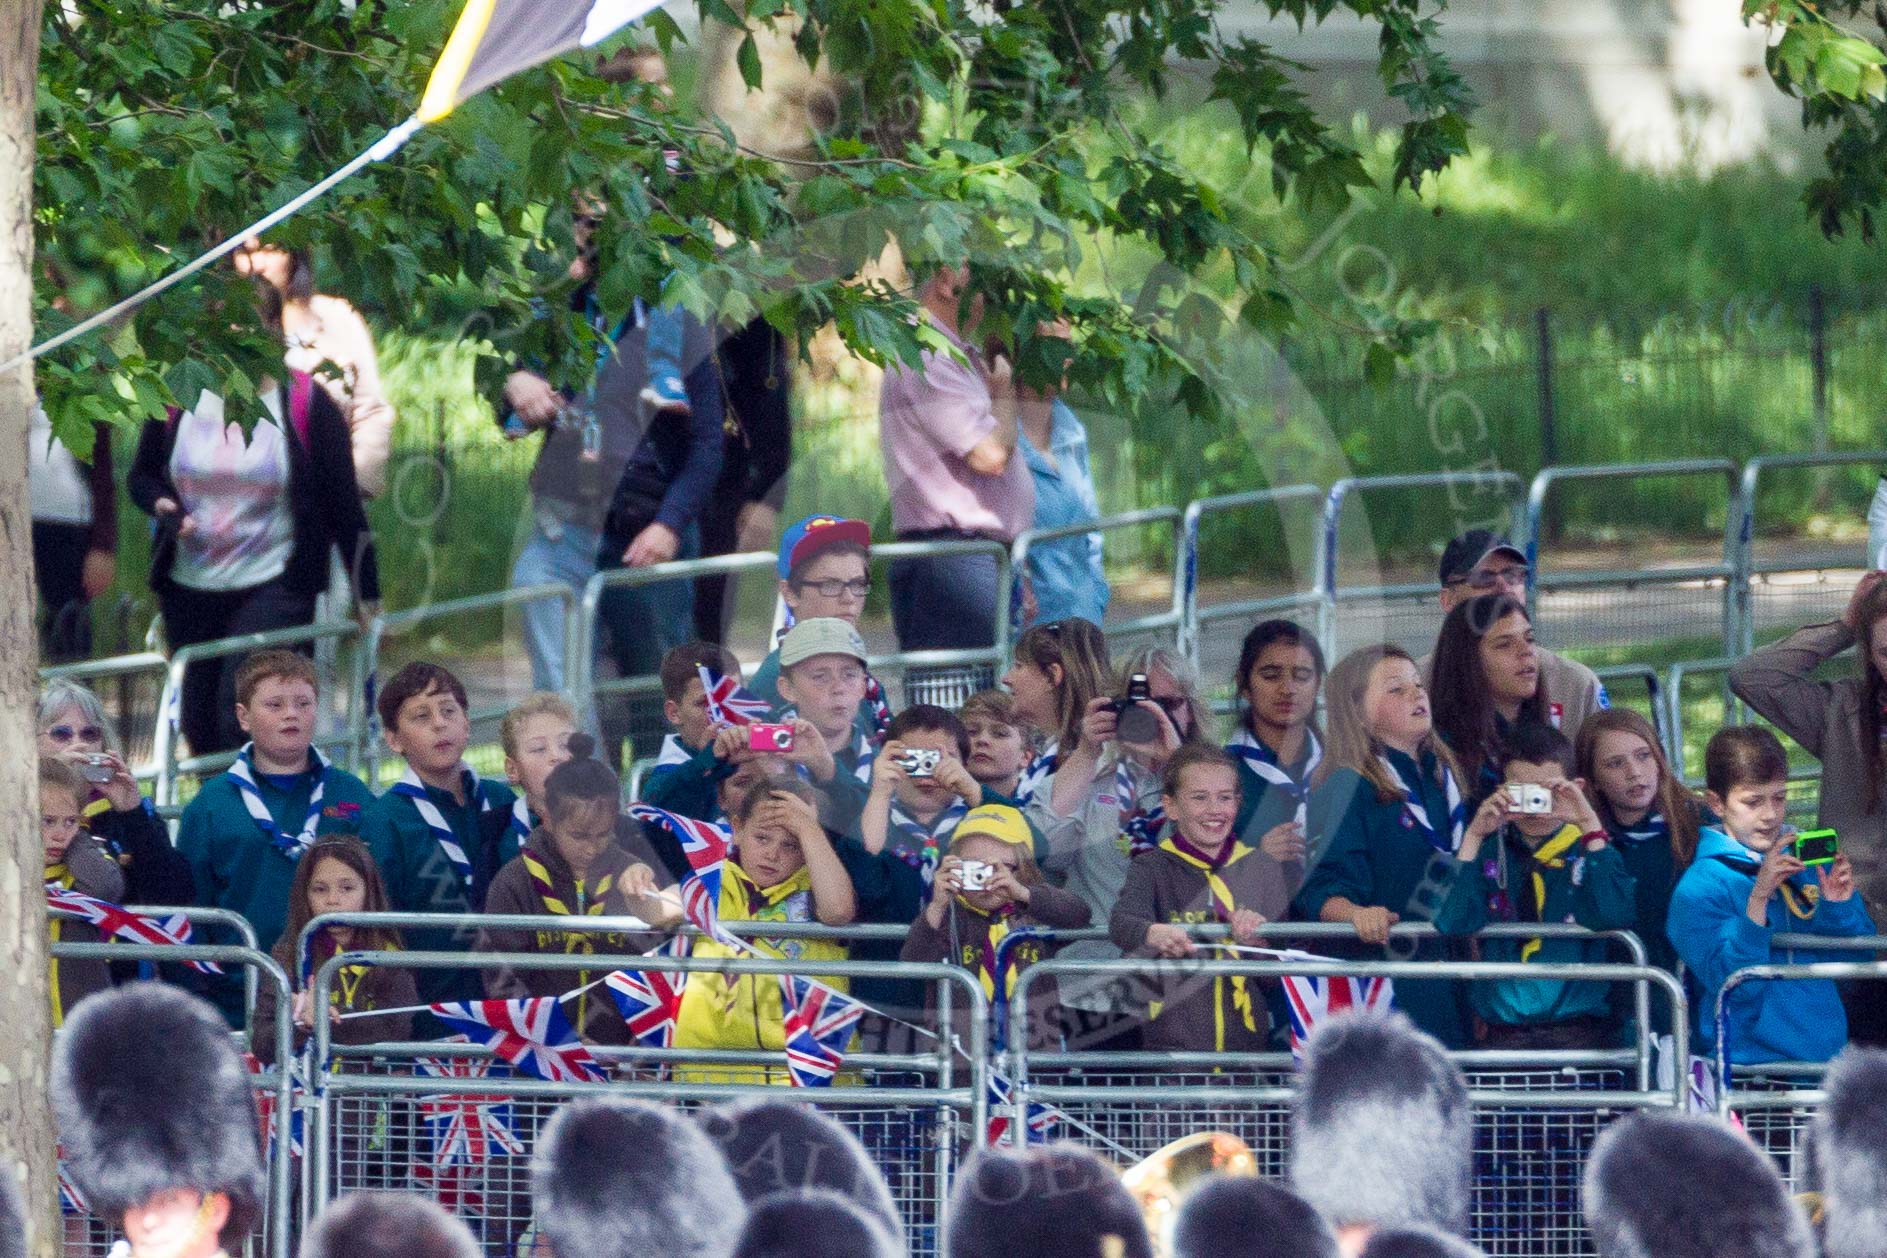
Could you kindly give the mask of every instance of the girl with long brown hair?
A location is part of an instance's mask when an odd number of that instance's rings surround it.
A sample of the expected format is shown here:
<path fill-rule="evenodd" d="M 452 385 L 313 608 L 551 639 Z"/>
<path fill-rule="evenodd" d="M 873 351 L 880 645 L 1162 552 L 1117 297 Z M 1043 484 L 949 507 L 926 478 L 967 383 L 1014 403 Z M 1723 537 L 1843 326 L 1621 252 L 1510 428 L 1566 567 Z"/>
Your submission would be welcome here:
<path fill-rule="evenodd" d="M 1350 924 L 1362 945 L 1356 955 L 1409 959 L 1447 960 L 1455 950 L 1443 940 L 1390 940 L 1390 929 L 1400 921 L 1430 921 L 1446 893 L 1468 816 L 1457 761 L 1433 728 L 1428 697 L 1414 659 L 1398 646 L 1362 647 L 1332 668 L 1325 687 L 1329 738 L 1308 807 L 1312 867 L 1294 906 L 1307 919 Z M 1394 1000 L 1425 1030 L 1453 1048 L 1469 1043 L 1456 983 L 1445 981 L 1397 981 Z"/>
<path fill-rule="evenodd" d="M 1558 726 L 1525 605 L 1508 594 L 1494 593 L 1476 596 L 1456 606 L 1445 620 L 1438 639 L 1431 673 L 1434 727 L 1461 761 L 1471 811 L 1502 781 L 1502 744 L 1509 729 L 1529 721 Z"/>

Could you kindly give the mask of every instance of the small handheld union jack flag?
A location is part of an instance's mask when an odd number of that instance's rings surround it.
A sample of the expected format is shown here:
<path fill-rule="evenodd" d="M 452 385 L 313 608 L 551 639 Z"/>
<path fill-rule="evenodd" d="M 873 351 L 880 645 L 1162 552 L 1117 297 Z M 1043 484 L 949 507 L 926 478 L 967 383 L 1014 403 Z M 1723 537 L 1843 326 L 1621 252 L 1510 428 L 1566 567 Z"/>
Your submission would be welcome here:
<path fill-rule="evenodd" d="M 83 1194 L 68 1174 L 63 1147 L 57 1149 L 58 1167 L 57 1181 L 62 1215 L 84 1216 L 90 1213 L 90 1207 Z"/>
<path fill-rule="evenodd" d="M 454 1092 L 419 1097 L 419 1114 L 429 1129 L 435 1166 L 483 1164 L 491 1155 L 522 1156 L 527 1149 L 511 1126 L 511 1102 L 507 1097 Z M 444 1080 L 447 1086 L 463 1089 L 474 1080 L 510 1074 L 507 1064 L 480 1058 L 450 1057 L 437 1059 L 421 1058 L 415 1063 L 421 1073 Z"/>
<path fill-rule="evenodd" d="M 710 720 L 716 726 L 743 725 L 764 721 L 771 711 L 771 705 L 741 685 L 739 676 L 721 676 L 704 665 L 697 665 L 698 673 L 704 689 Z"/>
<path fill-rule="evenodd" d="M 176 915 L 161 921 L 134 913 L 122 907 L 64 887 L 55 882 L 46 884 L 48 907 L 73 913 L 94 926 L 105 936 L 125 939 L 134 943 L 174 946 L 187 945 L 191 939 L 191 926 L 186 916 Z M 192 961 L 188 963 L 193 969 L 206 974 L 222 974 L 221 968 L 213 963 Z"/>
<path fill-rule="evenodd" d="M 254 1091 L 260 1139 L 264 1149 L 272 1149 L 275 1144 L 274 1118 L 277 1094 L 273 1086 L 259 1086 Z M 303 1088 L 297 1084 L 292 1087 L 289 1121 L 289 1152 L 292 1159 L 304 1156 Z M 266 1068 L 254 1054 L 246 1052 L 241 1054 L 246 1068 L 252 1076 L 261 1076 Z"/>
<path fill-rule="evenodd" d="M 1315 1028 L 1332 1017 L 1352 1009 L 1387 1007 L 1394 996 L 1391 980 L 1385 978 L 1323 977 L 1284 975 L 1282 980 L 1291 1026 L 1291 1048 L 1294 1062 L 1301 1065 L 1303 1049 Z M 1330 959 L 1291 952 L 1292 958 L 1322 962 Z"/>
<path fill-rule="evenodd" d="M 603 1081 L 604 1072 L 579 1040 L 555 996 L 513 1000 L 489 1000 L 431 1005 L 429 1009 L 447 1025 L 492 1049 L 498 1056 L 529 1075 L 553 1082 Z"/>
<path fill-rule="evenodd" d="M 607 975 L 605 984 L 628 1028 L 640 1044 L 649 1047 L 669 1048 L 673 1046 L 687 977 L 686 972 L 621 970 Z"/>
<path fill-rule="evenodd" d="M 791 1083 L 795 1086 L 829 1086 L 844 1058 L 844 1047 L 864 1012 L 864 1006 L 829 987 L 798 976 L 782 975 L 780 979 L 784 1012 L 783 1029 Z"/>
<path fill-rule="evenodd" d="M 723 827 L 682 816 L 639 802 L 630 806 L 628 815 L 640 821 L 656 825 L 668 830 L 679 840 L 693 872 L 681 885 L 681 895 L 685 920 L 718 941 L 740 948 L 740 941 L 720 928 L 718 917 L 723 869 L 731 843 L 731 833 Z"/>
<path fill-rule="evenodd" d="M 993 1146 L 1003 1143 L 1012 1126 L 1014 1098 L 1010 1081 L 992 1069 L 988 1074 L 990 1111 L 987 1129 L 987 1142 Z M 1030 1101 L 1026 1110 L 1028 1144 L 1042 1144 L 1048 1141 L 1048 1132 L 1064 1117 L 1062 1112 L 1046 1104 Z"/>

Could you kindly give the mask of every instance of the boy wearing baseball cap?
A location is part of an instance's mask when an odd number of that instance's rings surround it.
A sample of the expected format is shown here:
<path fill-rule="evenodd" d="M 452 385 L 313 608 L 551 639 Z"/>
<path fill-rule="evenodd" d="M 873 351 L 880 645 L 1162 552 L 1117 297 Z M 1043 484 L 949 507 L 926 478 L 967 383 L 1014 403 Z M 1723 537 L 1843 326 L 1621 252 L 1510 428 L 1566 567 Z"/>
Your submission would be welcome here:
<path fill-rule="evenodd" d="M 1005 1010 L 1014 975 L 1048 954 L 1042 940 L 1009 936 L 1031 928 L 1074 929 L 1088 925 L 1087 905 L 1078 895 L 1046 884 L 1033 856 L 1033 833 L 1019 809 L 1003 804 L 986 804 L 968 811 L 958 824 L 933 880 L 929 902 L 912 924 L 899 959 L 909 962 L 949 962 L 975 973 L 989 1000 L 995 1025 L 1005 1027 L 1007 1015 L 994 1012 L 1000 1003 Z M 1050 1047 L 1058 1042 L 1057 995 L 1051 981 L 1031 986 L 1028 1028 L 1009 1030 L 1026 1036 L 1030 1047 Z M 960 1010 L 959 1038 L 968 1036 L 967 1010 Z"/>
<path fill-rule="evenodd" d="M 794 624 L 810 619 L 833 618 L 856 628 L 870 588 L 869 558 L 870 526 L 865 521 L 815 513 L 788 526 L 782 536 L 777 567 L 780 595 Z M 855 720 L 861 733 L 876 743 L 891 714 L 882 687 L 866 673 L 869 700 Z M 760 697 L 776 703 L 787 701 L 777 686 L 783 662 L 778 647 L 756 668 L 748 687 Z"/>
<path fill-rule="evenodd" d="M 855 830 L 868 789 L 874 753 L 872 741 L 858 728 L 869 681 L 864 643 L 851 623 L 835 617 L 815 617 L 799 621 L 785 634 L 775 655 L 779 662 L 778 692 L 783 703 L 793 712 L 794 742 L 787 758 L 803 767 L 821 796 L 821 822 L 841 834 Z"/>
<path fill-rule="evenodd" d="M 1486 528 L 1474 528 L 1455 536 L 1444 549 L 1438 566 L 1439 602 L 1444 615 L 1471 597 L 1489 593 L 1505 593 L 1525 604 L 1531 572 L 1527 554 L 1509 539 Z M 1589 667 L 1539 646 L 1538 659 L 1550 705 L 1550 722 L 1570 739 L 1574 739 L 1587 716 L 1610 706 L 1602 683 Z M 1417 665 L 1424 679 L 1432 679 L 1432 652 Z"/>

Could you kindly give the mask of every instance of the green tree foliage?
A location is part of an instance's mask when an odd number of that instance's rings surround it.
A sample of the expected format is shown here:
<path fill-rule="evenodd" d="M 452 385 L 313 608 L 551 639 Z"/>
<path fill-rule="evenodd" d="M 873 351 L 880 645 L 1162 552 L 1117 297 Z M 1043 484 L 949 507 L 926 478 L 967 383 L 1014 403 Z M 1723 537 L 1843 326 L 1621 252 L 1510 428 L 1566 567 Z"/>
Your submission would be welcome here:
<path fill-rule="evenodd" d="M 1261 43 L 1222 34 L 1215 0 L 749 0 L 743 14 L 723 0 L 697 0 L 703 16 L 738 25 L 792 21 L 800 54 L 849 87 L 812 158 L 777 161 L 741 149 L 724 125 L 669 105 L 649 87 L 605 80 L 592 57 L 571 58 L 517 77 L 477 98 L 276 231 L 273 240 L 315 248 L 323 278 L 396 327 L 453 326 L 495 346 L 483 366 L 487 386 L 505 354 L 577 371 L 594 351 L 582 320 L 564 315 L 574 189 L 607 206 L 595 235 L 604 307 L 658 297 L 734 323 L 759 315 L 797 335 L 831 323 L 855 352 L 876 361 L 913 358 L 928 333 L 912 323 L 913 299 L 872 276 L 887 242 L 917 264 L 971 260 L 989 302 L 984 332 L 1019 341 L 1022 378 L 1042 382 L 1059 373 L 1061 353 L 1035 340 L 1037 321 L 1070 315 L 1076 330 L 1075 379 L 1128 412 L 1173 401 L 1208 421 L 1218 415 L 1225 380 L 1216 349 L 1235 322 L 1275 335 L 1289 327 L 1301 307 L 1264 234 L 1121 109 L 1128 96 L 1163 96 L 1176 63 L 1193 63 L 1235 113 L 1250 159 L 1268 164 L 1275 196 L 1313 211 L 1338 209 L 1373 182 L 1352 142 L 1319 122 L 1296 84 L 1303 70 Z M 40 68 L 36 323 L 43 337 L 136 288 L 284 201 L 369 145 L 410 111 L 458 7 L 447 0 L 314 0 L 294 5 L 191 0 L 64 0 L 47 8 Z M 253 317 L 247 283 L 222 267 L 149 302 L 121 326 L 42 359 L 38 385 L 62 434 L 91 421 L 145 416 L 210 386 L 240 404 L 279 353 Z M 1471 95 L 1436 49 L 1436 0 L 1267 0 L 1271 13 L 1314 24 L 1340 9 L 1379 24 L 1381 81 L 1405 112 L 1387 185 L 1414 191 L 1465 149 Z M 1123 292 L 1075 281 L 1095 240 L 1110 240 L 1154 260 Z M 1420 331 L 1385 312 L 1364 324 L 1390 357 Z M 660 12 L 645 24 L 668 49 L 682 33 Z M 751 83 L 761 70 L 749 41 L 737 61 Z"/>

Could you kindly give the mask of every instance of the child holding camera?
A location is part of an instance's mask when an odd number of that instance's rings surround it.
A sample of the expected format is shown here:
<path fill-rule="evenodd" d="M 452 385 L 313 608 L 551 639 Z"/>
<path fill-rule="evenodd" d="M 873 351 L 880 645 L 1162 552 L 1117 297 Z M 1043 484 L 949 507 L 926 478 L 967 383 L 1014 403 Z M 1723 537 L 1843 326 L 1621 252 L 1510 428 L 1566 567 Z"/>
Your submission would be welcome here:
<path fill-rule="evenodd" d="M 738 661 L 720 645 L 699 641 L 680 644 L 665 653 L 658 670 L 664 697 L 664 715 L 672 729 L 661 745 L 656 764 L 641 784 L 640 800 L 680 815 L 707 821 L 719 821 L 715 800 L 718 785 L 734 772 L 736 765 L 721 753 L 700 670 L 704 667 L 723 677 L 740 677 Z"/>
<path fill-rule="evenodd" d="M 1796 953 L 1772 946 L 1776 932 L 1860 937 L 1874 934 L 1874 925 L 1857 895 L 1849 858 L 1838 853 L 1838 841 L 1804 845 L 1786 821 L 1788 763 L 1779 739 L 1760 726 L 1721 729 L 1706 746 L 1706 799 L 1723 823 L 1702 830 L 1695 859 L 1680 879 L 1669 911 L 1668 936 L 1703 993 L 1697 1023 L 1707 1046 L 1737 1063 L 1830 1061 L 1847 1043 L 1847 1019 L 1835 983 L 1826 980 L 1754 981 L 1738 985 L 1727 1004 L 1724 1045 L 1717 1043 L 1716 1003 L 1724 982 L 1734 971 L 1751 965 L 1867 959 L 1868 953 Z"/>
<path fill-rule="evenodd" d="M 1635 912 L 1634 882 L 1575 776 L 1574 748 L 1562 733 L 1545 724 L 1527 723 L 1509 731 L 1503 785 L 1489 796 L 1465 829 L 1446 895 L 1433 920 L 1444 934 L 1472 934 L 1491 922 L 1576 923 L 1596 931 L 1629 928 Z M 1610 1013 L 1610 993 L 1605 983 L 1556 980 L 1500 980 L 1467 984 L 1485 1048 L 1515 1051 L 1607 1048 L 1616 1037 Z M 1497 938 L 1479 942 L 1480 959 L 1496 962 L 1603 963 L 1608 957 L 1605 943 L 1573 940 Z"/>
<path fill-rule="evenodd" d="M 959 823 L 933 880 L 929 902 L 912 924 L 899 958 L 908 962 L 947 961 L 974 972 L 992 1004 L 992 1018 L 1001 1019 L 994 1006 L 1007 1000 L 1013 976 L 1051 951 L 1041 939 L 1017 939 L 1004 946 L 1014 933 L 1037 928 L 1072 929 L 1088 925 L 1088 907 L 1075 895 L 1047 884 L 1034 860 L 1032 831 L 1018 809 L 1005 804 L 987 804 L 971 810 Z M 1056 994 L 1052 981 L 1031 986 L 1027 1042 L 1031 1048 L 1051 1048 L 1057 1043 Z M 967 1041 L 968 1011 L 959 1004 L 957 1033 Z"/>
<path fill-rule="evenodd" d="M 1262 946 L 1263 923 L 1285 917 L 1291 897 L 1283 865 L 1237 839 L 1233 829 L 1241 795 L 1235 762 L 1220 748 L 1197 744 L 1181 747 L 1166 763 L 1161 804 L 1170 823 L 1156 848 L 1135 857 L 1109 923 L 1110 937 L 1123 952 L 1180 961 L 1211 950 L 1211 945 L 1196 945 L 1185 929 L 1188 924 L 1227 924 L 1235 945 Z M 1269 1013 L 1255 979 L 1217 976 L 1209 981 L 1184 973 L 1156 980 L 1160 995 L 1151 1006 L 1141 1040 L 1147 1050 L 1262 1052 L 1268 1039 Z"/>

